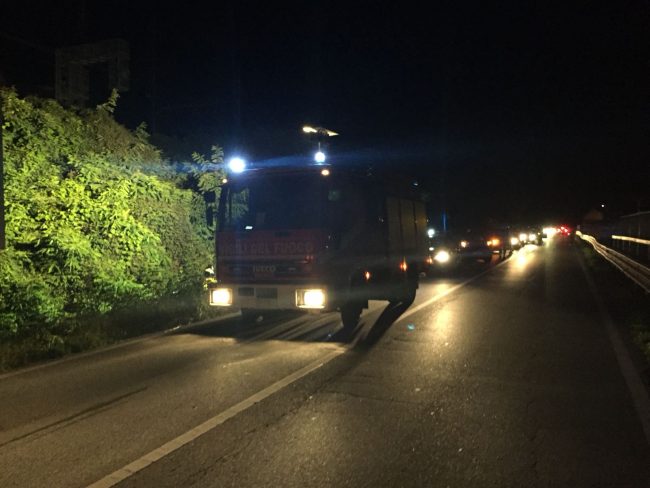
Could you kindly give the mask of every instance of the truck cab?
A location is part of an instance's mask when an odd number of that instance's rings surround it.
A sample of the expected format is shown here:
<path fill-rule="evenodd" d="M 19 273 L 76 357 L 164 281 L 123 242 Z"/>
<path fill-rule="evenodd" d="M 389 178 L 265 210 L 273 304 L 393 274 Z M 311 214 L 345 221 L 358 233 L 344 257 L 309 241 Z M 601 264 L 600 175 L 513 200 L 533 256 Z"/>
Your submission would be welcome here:
<path fill-rule="evenodd" d="M 385 300 L 410 304 L 415 297 L 419 274 L 424 268 L 427 257 L 427 226 L 425 206 L 412 184 L 391 178 L 319 165 L 302 168 L 273 168 L 250 170 L 230 178 L 221 190 L 216 230 L 216 281 L 209 290 L 210 305 L 240 308 L 245 315 L 271 310 L 302 310 L 308 312 L 340 311 L 345 327 L 354 327 L 369 300 Z"/>

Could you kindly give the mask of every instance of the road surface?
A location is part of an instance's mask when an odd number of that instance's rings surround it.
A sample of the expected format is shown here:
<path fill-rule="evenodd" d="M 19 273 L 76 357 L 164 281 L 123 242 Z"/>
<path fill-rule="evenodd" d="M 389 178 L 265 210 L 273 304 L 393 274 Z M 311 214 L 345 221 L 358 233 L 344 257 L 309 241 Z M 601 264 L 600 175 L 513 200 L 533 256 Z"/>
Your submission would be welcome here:
<path fill-rule="evenodd" d="M 578 253 L 567 239 L 539 247 L 527 247 L 499 266 L 470 270 L 461 276 L 430 279 L 421 284 L 416 301 L 407 311 L 373 302 L 356 333 L 343 336 L 337 316 L 282 316 L 258 323 L 241 324 L 237 319 L 229 319 L 0 377 L 0 487 L 110 486 L 238 486 L 305 486 L 650 487 L 650 450 L 633 393 L 625 381 L 611 341 L 580 264 Z"/>

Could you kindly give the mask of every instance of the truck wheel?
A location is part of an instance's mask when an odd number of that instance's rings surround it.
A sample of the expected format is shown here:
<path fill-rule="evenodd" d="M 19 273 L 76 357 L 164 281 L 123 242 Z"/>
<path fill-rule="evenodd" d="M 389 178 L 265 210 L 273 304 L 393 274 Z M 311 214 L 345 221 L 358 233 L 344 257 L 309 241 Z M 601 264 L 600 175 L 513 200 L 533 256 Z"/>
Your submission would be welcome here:
<path fill-rule="evenodd" d="M 363 306 L 359 303 L 352 302 L 348 302 L 340 307 L 341 320 L 345 329 L 351 330 L 355 328 L 358 324 L 362 311 Z"/>

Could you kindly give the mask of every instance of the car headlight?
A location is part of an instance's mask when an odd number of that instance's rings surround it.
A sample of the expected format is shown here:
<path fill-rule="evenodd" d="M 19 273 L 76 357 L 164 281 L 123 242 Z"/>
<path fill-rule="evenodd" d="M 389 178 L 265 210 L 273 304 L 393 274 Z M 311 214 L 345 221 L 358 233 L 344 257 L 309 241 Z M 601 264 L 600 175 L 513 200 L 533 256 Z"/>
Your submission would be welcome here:
<path fill-rule="evenodd" d="M 465 240 L 461 241 L 460 242 L 460 247 L 463 248 L 467 248 L 469 246 L 469 242 Z"/>
<path fill-rule="evenodd" d="M 510 241 L 511 245 L 515 246 L 519 244 L 520 240 L 516 237 L 511 237 Z"/>
<path fill-rule="evenodd" d="M 537 235 L 533 233 L 532 233 L 528 235 L 528 239 L 531 241 L 533 241 L 537 239 Z"/>
<path fill-rule="evenodd" d="M 520 233 L 522 234 L 519 234 L 519 240 L 522 242 L 526 242 L 528 235 L 524 233 Z"/>
<path fill-rule="evenodd" d="M 448 251 L 444 250 L 440 250 L 435 254 L 434 259 L 437 262 L 443 264 L 449 262 L 451 257 Z"/>
<path fill-rule="evenodd" d="M 326 292 L 322 289 L 300 289 L 296 291 L 296 304 L 298 308 L 317 309 L 321 309 L 325 307 L 326 301 Z"/>
<path fill-rule="evenodd" d="M 232 305 L 232 301 L 233 297 L 232 289 L 228 288 L 215 288 L 210 290 L 210 305 L 219 306 L 228 306 Z"/>

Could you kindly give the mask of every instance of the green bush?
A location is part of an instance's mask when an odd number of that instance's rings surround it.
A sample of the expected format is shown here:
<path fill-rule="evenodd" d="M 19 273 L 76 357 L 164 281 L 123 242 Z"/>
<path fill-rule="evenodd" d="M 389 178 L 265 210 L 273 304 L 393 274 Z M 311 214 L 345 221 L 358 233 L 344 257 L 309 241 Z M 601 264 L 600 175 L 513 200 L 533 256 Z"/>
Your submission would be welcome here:
<path fill-rule="evenodd" d="M 191 185 L 190 178 L 201 180 L 201 176 L 178 175 L 170 164 L 164 161 L 159 150 L 150 144 L 144 126 L 132 132 L 119 124 L 112 117 L 116 95 L 95 110 L 77 111 L 66 109 L 54 101 L 35 98 L 20 98 L 13 90 L 1 90 L 0 94 L 4 115 L 5 183 L 7 250 L 0 252 L 0 338 L 44 336 L 50 338 L 69 335 L 83 324 L 84 317 L 95 317 L 190 290 L 200 290 L 203 270 L 212 260 L 212 238 L 204 220 L 204 203 L 197 184 Z M 200 162 L 196 162 L 193 171 L 199 171 Z"/>

